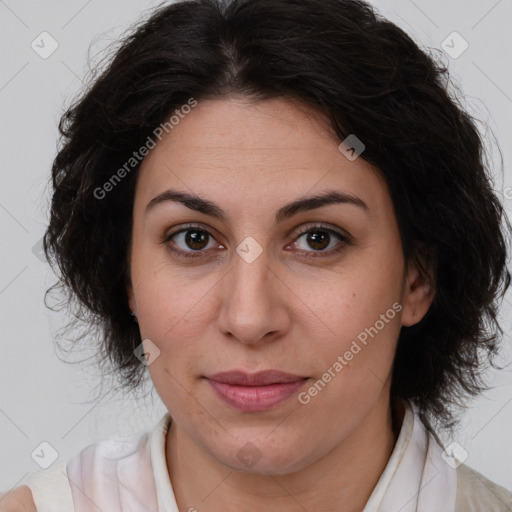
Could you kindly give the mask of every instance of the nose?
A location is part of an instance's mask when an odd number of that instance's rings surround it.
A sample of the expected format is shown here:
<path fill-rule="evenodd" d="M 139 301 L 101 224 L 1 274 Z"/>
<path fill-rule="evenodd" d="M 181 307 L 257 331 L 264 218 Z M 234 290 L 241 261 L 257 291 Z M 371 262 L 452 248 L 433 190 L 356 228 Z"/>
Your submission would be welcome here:
<path fill-rule="evenodd" d="M 270 266 L 271 262 L 264 251 L 256 260 L 249 263 L 236 254 L 231 267 L 222 281 L 220 291 L 222 295 L 220 309 L 218 317 L 218 325 L 221 332 L 245 344 L 252 345 L 273 340 L 280 337 L 289 329 L 290 319 L 286 302 L 286 295 L 290 293 L 283 281 Z"/>

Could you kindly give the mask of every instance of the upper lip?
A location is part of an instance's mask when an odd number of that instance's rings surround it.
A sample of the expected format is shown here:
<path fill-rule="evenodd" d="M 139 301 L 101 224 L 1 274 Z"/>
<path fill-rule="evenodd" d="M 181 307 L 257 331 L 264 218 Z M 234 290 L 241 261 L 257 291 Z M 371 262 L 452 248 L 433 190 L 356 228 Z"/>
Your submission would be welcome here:
<path fill-rule="evenodd" d="M 207 379 L 222 383 L 233 385 L 256 386 L 267 385 L 271 384 L 296 382 L 308 378 L 301 376 L 276 370 L 265 370 L 254 373 L 249 373 L 242 371 L 234 370 L 230 371 L 221 372 L 206 376 Z"/>

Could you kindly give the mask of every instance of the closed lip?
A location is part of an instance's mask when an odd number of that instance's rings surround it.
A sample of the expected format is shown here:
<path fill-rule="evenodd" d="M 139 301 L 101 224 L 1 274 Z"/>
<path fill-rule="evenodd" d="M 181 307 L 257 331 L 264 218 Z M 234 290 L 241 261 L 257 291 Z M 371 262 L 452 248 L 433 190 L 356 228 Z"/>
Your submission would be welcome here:
<path fill-rule="evenodd" d="M 307 379 L 307 377 L 297 375 L 272 369 L 270 370 L 265 370 L 254 373 L 251 373 L 239 370 L 234 370 L 216 373 L 204 377 L 208 379 L 219 383 L 242 386 L 262 386 L 274 384 L 289 383 L 296 382 Z"/>

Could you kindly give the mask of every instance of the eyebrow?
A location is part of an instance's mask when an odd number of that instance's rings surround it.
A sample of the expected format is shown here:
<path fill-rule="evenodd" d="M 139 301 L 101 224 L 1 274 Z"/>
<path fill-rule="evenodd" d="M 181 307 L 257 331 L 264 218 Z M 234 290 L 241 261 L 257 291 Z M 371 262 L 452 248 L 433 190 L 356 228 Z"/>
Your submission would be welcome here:
<path fill-rule="evenodd" d="M 325 206 L 333 204 L 348 204 L 356 206 L 366 211 L 370 210 L 366 203 L 358 197 L 348 194 L 333 190 L 330 190 L 320 194 L 298 199 L 282 207 L 276 212 L 275 219 L 276 224 L 285 220 L 299 213 L 316 209 Z M 228 216 L 218 205 L 211 201 L 203 198 L 199 196 L 175 190 L 167 190 L 153 198 L 146 207 L 146 213 L 158 205 L 168 202 L 178 202 L 190 209 L 216 218 L 220 220 L 226 220 Z"/>

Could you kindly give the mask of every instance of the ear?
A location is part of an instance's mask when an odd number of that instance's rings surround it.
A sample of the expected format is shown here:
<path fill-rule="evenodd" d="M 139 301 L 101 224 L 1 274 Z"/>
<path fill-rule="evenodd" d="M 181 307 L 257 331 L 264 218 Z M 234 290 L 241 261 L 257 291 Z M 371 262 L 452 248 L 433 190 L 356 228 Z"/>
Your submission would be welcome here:
<path fill-rule="evenodd" d="M 433 286 L 431 276 L 427 276 L 419 269 L 417 264 L 411 262 L 407 270 L 405 278 L 405 282 L 403 298 L 403 307 L 401 319 L 403 326 L 411 326 L 419 322 L 424 317 L 431 305 L 435 295 L 435 291 Z"/>
<path fill-rule="evenodd" d="M 127 293 L 129 305 L 129 307 L 132 313 L 137 314 L 136 307 L 135 299 L 134 297 L 133 288 L 131 284 L 127 284 Z"/>

